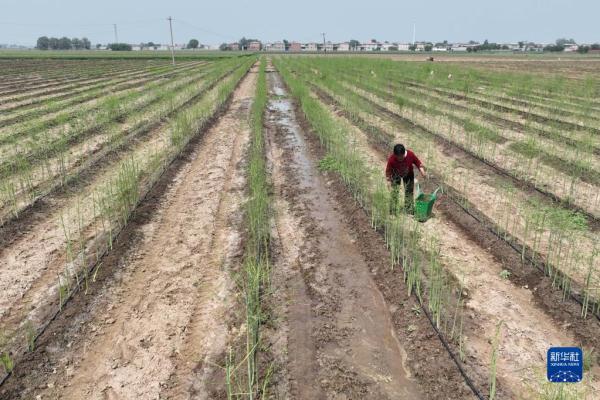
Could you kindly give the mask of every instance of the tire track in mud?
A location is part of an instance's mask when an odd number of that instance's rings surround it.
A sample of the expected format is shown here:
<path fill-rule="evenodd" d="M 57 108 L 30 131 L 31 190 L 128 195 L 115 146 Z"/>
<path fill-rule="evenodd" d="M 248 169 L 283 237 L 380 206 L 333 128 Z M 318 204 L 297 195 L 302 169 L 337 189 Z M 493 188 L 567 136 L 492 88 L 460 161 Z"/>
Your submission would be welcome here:
<path fill-rule="evenodd" d="M 279 398 L 310 399 L 409 399 L 426 398 L 406 366 L 407 354 L 397 337 L 388 306 L 372 277 L 368 263 L 356 245 L 357 238 L 353 235 L 330 191 L 331 182 L 324 182 L 308 154 L 309 150 L 301 134 L 290 100 L 278 98 L 286 95 L 275 72 L 268 73 L 271 91 L 277 98 L 270 101 L 267 113 L 267 151 L 275 195 L 274 205 L 275 213 L 273 276 L 274 313 L 276 317 L 276 326 L 267 335 L 272 346 L 275 361 L 282 369 L 275 377 L 274 390 Z"/>
<path fill-rule="evenodd" d="M 228 335 L 227 323 L 233 287 L 228 270 L 237 262 L 241 245 L 241 202 L 245 185 L 244 163 L 249 136 L 247 121 L 251 99 L 254 93 L 255 74 L 248 74 L 235 91 L 231 105 L 226 113 L 205 135 L 182 167 L 172 178 L 165 194 L 150 198 L 139 212 L 144 220 L 130 230 L 130 236 L 120 239 L 120 247 L 104 263 L 101 270 L 107 270 L 106 282 L 88 299 L 83 298 L 60 317 L 58 323 L 42 339 L 42 348 L 21 366 L 0 397 L 8 394 L 14 398 L 28 398 L 40 395 L 44 398 L 86 398 L 99 399 L 128 398 L 151 399 L 176 390 L 179 399 L 191 389 L 187 383 L 202 386 L 206 373 L 199 365 L 212 366 L 223 352 Z M 56 374 L 46 374 L 49 369 Z"/>

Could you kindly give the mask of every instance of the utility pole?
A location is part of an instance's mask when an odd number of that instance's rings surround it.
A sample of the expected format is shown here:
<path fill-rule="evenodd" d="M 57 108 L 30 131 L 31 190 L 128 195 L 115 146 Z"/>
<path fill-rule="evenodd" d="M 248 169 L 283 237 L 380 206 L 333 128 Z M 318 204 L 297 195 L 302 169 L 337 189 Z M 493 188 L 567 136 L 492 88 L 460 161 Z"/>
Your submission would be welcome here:
<path fill-rule="evenodd" d="M 113 24 L 114 28 L 115 43 L 119 43 L 118 37 L 117 24 Z"/>
<path fill-rule="evenodd" d="M 413 46 L 415 45 L 416 41 L 416 23 L 414 23 L 413 26 Z"/>
<path fill-rule="evenodd" d="M 175 66 L 174 47 L 173 33 L 172 24 L 172 17 L 170 16 L 169 15 L 168 19 L 170 27 L 171 43 L 171 49 L 172 61 L 172 65 Z"/>
<path fill-rule="evenodd" d="M 323 40 L 323 51 L 326 52 L 326 42 L 325 35 L 327 34 L 323 33 L 322 32 Z"/>

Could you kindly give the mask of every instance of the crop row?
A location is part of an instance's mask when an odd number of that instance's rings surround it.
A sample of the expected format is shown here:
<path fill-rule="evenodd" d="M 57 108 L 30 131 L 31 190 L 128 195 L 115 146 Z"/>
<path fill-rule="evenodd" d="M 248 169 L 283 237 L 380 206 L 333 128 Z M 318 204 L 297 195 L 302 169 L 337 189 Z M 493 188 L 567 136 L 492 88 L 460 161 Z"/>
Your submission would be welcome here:
<path fill-rule="evenodd" d="M 535 255 L 543 254 L 547 273 L 554 278 L 556 285 L 564 289 L 567 295 L 573 288 L 570 280 L 577 278 L 578 291 L 584 300 L 582 314 L 586 314 L 590 298 L 598 298 L 598 286 L 597 249 L 593 244 L 598 242 L 596 234 L 589 231 L 581 217 L 547 200 L 537 199 L 528 192 L 524 192 L 501 176 L 491 179 L 484 176 L 478 179 L 477 158 L 473 157 L 472 162 L 465 164 L 464 156 L 455 152 L 450 156 L 444 149 L 444 143 L 432 133 L 421 127 L 404 123 L 382 112 L 351 90 L 340 84 L 337 77 L 319 77 L 307 70 L 302 70 L 298 63 L 293 63 L 293 69 L 336 101 L 336 105 L 342 109 L 349 120 L 373 137 L 375 142 L 388 149 L 396 139 L 398 129 L 411 133 L 403 138 L 421 153 L 428 154 L 428 164 L 445 185 L 459 189 L 460 196 L 457 201 L 467 200 L 472 208 L 481 203 L 479 212 L 488 217 L 492 223 L 491 228 L 496 232 L 502 232 L 503 237 L 511 242 L 520 242 L 522 257 L 532 256 L 535 263 Z M 464 173 L 458 175 L 451 172 L 455 167 L 455 158 L 463 159 L 463 168 L 471 169 L 466 178 Z M 409 136 L 420 135 L 418 140 Z"/>
<path fill-rule="evenodd" d="M 295 97 L 299 101 L 300 109 L 327 150 L 327 157 L 322 161 L 323 167 L 339 173 L 358 203 L 369 213 L 375 227 L 383 231 L 392 254 L 393 264 L 401 264 L 409 291 L 413 290 L 431 316 L 434 326 L 439 329 L 443 338 L 454 343 L 455 359 L 463 359 L 465 343 L 462 317 L 465 300 L 461 284 L 460 267 L 446 263 L 436 243 L 443 241 L 436 236 L 444 233 L 422 228 L 411 218 L 402 215 L 398 218 L 389 216 L 389 194 L 380 171 L 371 170 L 377 160 L 366 161 L 363 144 L 356 145 L 362 140 L 338 117 L 341 113 L 380 143 L 380 151 L 385 151 L 397 138 L 394 127 L 386 132 L 378 126 L 371 125 L 375 117 L 364 123 L 369 116 L 379 117 L 377 110 L 365 103 L 366 107 L 352 105 L 348 98 L 362 99 L 339 83 L 337 76 L 322 77 L 318 70 L 318 62 L 313 62 L 311 68 L 303 69 L 299 59 L 276 58 L 276 64 Z M 489 352 L 491 359 L 489 367 L 490 384 L 488 388 L 491 399 L 495 392 L 496 363 L 498 358 L 499 333 L 503 323 L 498 321 Z M 426 155 L 427 164 L 435 175 L 440 171 L 434 160 L 430 160 L 434 143 L 422 143 L 420 136 L 419 144 L 414 147 L 420 153 Z M 329 108 L 320 98 L 318 89 L 327 90 L 332 94 L 335 85 L 342 91 L 346 90 L 345 94 L 336 96 L 336 107 Z M 470 387 L 480 396 L 484 389 L 480 383 Z M 493 313 L 486 316 L 502 318 L 500 313 Z M 569 286 L 569 282 L 557 282 L 557 286 Z M 555 247 L 556 254 L 568 249 Z M 472 341 L 473 332 L 466 331 Z M 436 313 L 439 302 L 442 312 Z M 588 287 L 590 294 L 597 288 Z M 312 85 L 320 88 L 310 91 Z M 466 370 L 472 371 L 467 364 Z M 459 368 L 463 364 L 457 361 Z M 566 269 L 571 265 L 563 265 Z M 558 274 L 552 276 L 565 277 Z"/>
<path fill-rule="evenodd" d="M 0 88 L 2 89 L 20 84 L 31 85 L 35 85 L 48 81 L 61 81 L 66 82 L 73 79 L 84 77 L 99 76 L 111 71 L 134 68 L 148 68 L 154 66 L 167 65 L 165 61 L 151 60 L 143 62 L 137 60 L 125 61 L 127 62 L 95 60 L 90 62 L 82 61 L 73 61 L 63 62 L 51 60 L 37 60 L 29 62 L 24 62 L 21 60 L 0 60 L 0 65 L 7 65 L 1 69 L 3 78 Z"/>
<path fill-rule="evenodd" d="M 226 362 L 225 386 L 228 399 L 239 398 L 257 399 L 266 398 L 270 375 L 269 369 L 263 371 L 259 360 L 261 351 L 261 326 L 266 320 L 263 302 L 268 293 L 270 282 L 270 241 L 271 219 L 268 177 L 266 168 L 265 137 L 263 121 L 267 102 L 266 61 L 263 57 L 260 63 L 256 89 L 250 116 L 251 139 L 247 171 L 248 199 L 245 205 L 245 223 L 247 227 L 248 236 L 245 248 L 241 283 L 245 306 L 246 326 L 246 345 L 234 354 L 230 353 Z"/>
<path fill-rule="evenodd" d="M 46 297 L 46 304 L 55 305 L 53 315 L 59 313 L 72 295 L 80 290 L 85 290 L 94 277 L 103 255 L 110 250 L 119 233 L 127 224 L 134 210 L 172 162 L 186 147 L 190 140 L 200 133 L 225 106 L 230 96 L 240 80 L 247 72 L 255 60 L 249 58 L 216 63 L 221 76 L 227 76 L 186 106 L 177 108 L 177 113 L 164 124 L 156 140 L 146 146 L 142 143 L 141 151 L 123 156 L 120 162 L 112 167 L 105 178 L 88 189 L 84 197 L 77 199 L 71 208 L 63 211 L 59 222 L 64 232 L 64 249 L 66 260 L 63 270 L 59 275 L 50 291 L 56 293 L 56 298 Z M 11 334 L 1 350 L 4 360 L 12 354 L 17 356 L 35 346 L 35 341 L 53 317 L 48 315 L 20 319 L 9 316 L 3 322 L 2 331 Z M 7 327 L 8 321 L 13 321 L 15 326 Z M 5 369 L 10 370 L 5 362 Z"/>
<path fill-rule="evenodd" d="M 175 69 L 171 67 L 163 67 L 130 73 L 114 75 L 99 83 L 81 87 L 75 90 L 63 92 L 50 96 L 43 96 L 18 104 L 3 109 L 4 117 L 0 117 L 0 127 L 3 127 L 25 121 L 30 121 L 34 118 L 38 118 L 61 110 L 74 105 L 79 105 L 109 94 L 115 94 L 122 91 L 135 88 L 154 81 L 163 80 L 198 67 L 201 63 L 190 63 Z"/>
<path fill-rule="evenodd" d="M 548 192 L 555 198 L 560 199 L 566 203 L 573 203 L 591 215 L 597 215 L 600 204 L 600 196 L 596 186 L 597 174 L 595 167 L 596 159 L 591 157 L 586 160 L 570 161 L 553 158 L 545 149 L 538 145 L 536 137 L 528 136 L 526 140 L 511 142 L 490 127 L 476 122 L 470 116 L 462 117 L 453 112 L 441 109 L 432 103 L 425 103 L 419 99 L 400 95 L 389 90 L 386 83 L 367 79 L 358 80 L 345 77 L 345 73 L 340 73 L 337 78 L 346 81 L 348 86 L 359 95 L 401 117 L 426 128 L 445 138 L 457 146 L 461 147 L 477 155 L 506 173 L 531 184 L 538 190 Z M 325 71 L 334 72 L 330 65 Z M 320 67 L 326 68 L 325 63 L 320 63 Z"/>
<path fill-rule="evenodd" d="M 58 140 L 53 142 L 47 141 L 47 147 L 38 146 L 34 147 L 37 157 L 20 158 L 7 172 L 12 178 L 3 178 L 0 197 L 3 209 L 3 218 L 16 214 L 45 193 L 58 187 L 73 175 L 75 167 L 75 177 L 88 162 L 83 161 L 92 154 L 94 158 L 106 148 L 110 148 L 158 122 L 182 105 L 196 97 L 230 70 L 226 66 L 236 64 L 229 62 L 215 64 L 208 72 L 201 69 L 193 75 L 184 77 L 181 81 L 167 82 L 170 86 L 156 87 L 144 98 L 145 104 L 140 102 L 120 103 L 110 99 L 105 100 L 105 106 L 94 113 L 86 114 L 85 124 L 81 122 L 70 130 L 70 135 L 61 135 Z M 80 145 L 74 146 L 80 140 Z"/>

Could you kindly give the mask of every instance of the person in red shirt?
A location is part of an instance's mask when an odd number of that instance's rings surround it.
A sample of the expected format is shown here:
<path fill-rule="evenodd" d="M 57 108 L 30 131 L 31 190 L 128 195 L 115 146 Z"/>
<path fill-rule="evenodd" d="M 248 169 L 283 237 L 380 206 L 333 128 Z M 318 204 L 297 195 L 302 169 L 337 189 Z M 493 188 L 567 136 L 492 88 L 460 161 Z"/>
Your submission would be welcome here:
<path fill-rule="evenodd" d="M 390 213 L 397 215 L 399 210 L 398 206 L 399 188 L 401 183 L 404 183 L 405 195 L 404 207 L 406 212 L 412 214 L 414 213 L 414 175 L 413 166 L 417 167 L 423 177 L 427 177 L 424 167 L 421 162 L 413 152 L 407 149 L 401 144 L 396 144 L 393 149 L 393 153 L 389 156 L 385 172 L 388 182 L 390 182 L 392 191 L 390 202 Z"/>

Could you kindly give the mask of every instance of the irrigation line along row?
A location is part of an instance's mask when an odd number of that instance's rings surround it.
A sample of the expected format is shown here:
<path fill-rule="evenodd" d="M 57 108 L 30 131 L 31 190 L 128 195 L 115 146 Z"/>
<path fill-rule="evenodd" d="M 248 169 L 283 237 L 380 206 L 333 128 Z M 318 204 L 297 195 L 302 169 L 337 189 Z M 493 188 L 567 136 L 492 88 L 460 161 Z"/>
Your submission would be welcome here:
<path fill-rule="evenodd" d="M 108 115 L 106 121 L 98 121 L 98 116 L 95 121 L 106 124 L 117 121 L 127 115 L 151 106 L 161 101 L 164 94 L 175 94 L 195 80 L 208 75 L 215 70 L 214 65 L 202 66 L 185 75 L 186 71 L 180 71 L 172 76 L 172 79 L 166 80 L 161 79 L 149 85 L 142 84 L 136 88 L 141 90 L 122 90 L 103 96 L 99 96 L 97 104 L 80 104 L 68 106 L 50 114 L 49 118 L 43 119 L 49 115 L 34 117 L 33 121 L 36 125 L 32 126 L 30 122 L 22 122 L 12 126 L 1 128 L 0 144 L 6 146 L 18 140 L 30 139 L 43 132 L 47 129 L 57 129 L 78 119 L 91 115 L 100 115 L 108 113 L 105 109 L 107 102 L 119 102 L 118 107 Z M 95 125 L 84 127 L 82 131 L 67 132 L 67 145 L 71 143 L 73 137 L 83 135 L 103 127 L 97 123 Z M 37 156 L 34 151 L 23 152 L 17 147 L 12 155 L 13 159 L 20 154 L 27 159 Z M 13 160 L 7 160 L 0 164 L 2 174 L 6 174 Z M 50 144 L 62 140 L 60 136 L 51 139 Z M 79 108 L 71 111 L 70 108 Z M 50 134 L 57 136 L 56 132 Z"/>
<path fill-rule="evenodd" d="M 463 146 L 448 139 L 411 120 L 404 117 L 370 99 L 364 95 L 359 93 L 353 93 L 358 97 L 378 110 L 403 124 L 408 124 L 411 128 L 415 128 L 426 134 L 431 135 L 437 138 L 445 144 L 462 151 L 467 155 L 487 165 L 492 168 L 500 174 L 509 178 L 516 184 L 529 188 L 574 211 L 576 211 L 586 216 L 591 226 L 595 230 L 600 229 L 600 217 L 597 216 L 577 205 L 562 199 L 553 193 L 543 189 L 531 182 L 520 178 L 499 166 L 479 156 L 472 151 Z M 362 89 L 364 90 L 372 94 L 372 90 Z M 356 84 L 356 80 L 350 83 Z M 386 96 L 391 96 L 387 93 Z M 382 98 L 377 95 L 376 97 Z"/>
<path fill-rule="evenodd" d="M 31 90 L 16 89 L 10 92 L 0 93 L 0 105 L 15 102 L 21 102 L 38 97 L 43 96 L 60 95 L 53 98 L 61 98 L 87 86 L 101 85 L 111 80 L 134 76 L 138 73 L 148 70 L 152 71 L 166 69 L 165 67 L 158 67 L 152 66 L 146 69 L 137 67 L 135 68 L 130 68 L 120 71 L 117 69 L 111 70 L 108 75 L 106 74 L 93 77 L 87 77 L 73 81 L 68 81 L 69 83 L 65 84 L 61 83 L 44 86 L 40 88 L 35 87 L 29 88 Z M 12 109 L 20 108 L 24 105 L 17 105 L 8 109 Z M 35 102 L 23 104 L 27 105 L 38 102 L 34 101 Z"/>
<path fill-rule="evenodd" d="M 111 152 L 122 148 L 133 139 L 159 126 L 164 122 L 163 119 L 169 118 L 182 109 L 187 107 L 207 92 L 211 90 L 219 83 L 231 75 L 237 68 L 232 68 L 194 96 L 187 100 L 176 109 L 170 111 L 166 115 L 155 121 L 149 124 L 143 125 L 129 133 L 121 139 L 121 143 L 116 146 L 109 145 L 81 164 L 76 170 L 72 172 L 65 178 L 64 183 L 59 181 L 42 192 L 31 202 L 24 207 L 17 211 L 17 217 L 7 218 L 0 222 L 0 229 L 12 222 L 17 221 L 20 215 L 31 209 L 42 200 L 53 193 L 60 188 L 69 184 L 78 178 L 82 173 L 98 164 L 105 156 Z"/>
<path fill-rule="evenodd" d="M 450 357 L 453 361 L 462 377 L 467 385 L 471 390 L 476 397 L 480 400 L 484 400 L 486 399 L 481 393 L 475 386 L 472 380 L 465 371 L 460 364 L 460 361 L 456 357 L 450 348 L 450 345 L 437 328 L 431 316 L 417 295 L 417 291 L 413 291 L 412 293 L 415 297 L 420 307 L 424 312 L 442 344 L 444 348 Z M 284 79 L 284 84 L 288 92 L 292 93 L 289 88 L 287 83 Z M 365 211 L 363 207 L 357 202 L 358 206 Z M 381 230 L 377 228 L 377 232 L 381 234 Z M 307 118 L 301 113 L 300 116 L 303 118 Z"/>
<path fill-rule="evenodd" d="M 130 90 L 139 88 L 151 81 L 176 77 L 196 68 L 209 67 L 205 64 L 196 64 L 192 65 L 186 64 L 175 70 L 168 72 L 149 72 L 136 76 L 137 81 L 130 82 L 130 77 L 112 79 L 99 85 L 93 85 L 75 93 L 70 92 L 54 97 L 26 104 L 8 109 L 3 109 L 1 113 L 14 111 L 18 109 L 17 114 L 12 117 L 0 120 L 0 128 L 18 124 L 29 118 L 39 118 L 63 111 L 69 107 L 79 105 L 88 102 L 93 99 L 104 98 Z M 52 110 L 48 110 L 49 107 L 43 107 L 48 103 L 59 103 L 63 103 L 57 106 Z"/>
<path fill-rule="evenodd" d="M 484 98 L 475 97 L 471 94 L 461 94 L 449 89 L 432 88 L 426 85 L 413 82 L 406 80 L 401 80 L 401 82 L 414 87 L 418 87 L 424 89 L 431 89 L 438 93 L 463 100 L 472 103 L 476 104 L 488 109 L 492 108 L 504 112 L 530 118 L 536 122 L 543 123 L 547 122 L 554 123 L 566 128 L 579 129 L 583 127 L 575 123 L 568 121 L 554 118 L 540 114 L 526 111 L 513 107 L 497 103 L 492 100 L 487 100 L 484 95 L 479 95 Z M 600 133 L 598 128 L 588 126 L 585 128 L 595 133 Z"/>
<path fill-rule="evenodd" d="M 553 133 L 534 126 L 528 126 L 520 122 L 512 120 L 505 116 L 495 114 L 493 109 L 481 105 L 481 109 L 477 110 L 484 116 L 486 120 L 490 121 L 499 126 L 508 126 L 512 129 L 523 134 L 532 133 L 543 139 L 564 143 L 571 147 L 581 146 L 581 142 L 561 134 L 555 133 L 556 137 L 552 137 Z M 463 100 L 461 95 L 445 94 L 427 86 L 419 86 L 413 85 L 409 82 L 406 82 L 413 95 L 423 95 L 427 97 L 437 104 L 442 104 L 442 107 L 462 110 L 464 112 L 471 112 L 468 106 L 452 102 L 452 99 Z M 591 146 L 592 153 L 596 155 L 600 155 L 600 148 L 596 146 Z M 400 85 L 396 85 L 389 83 L 389 87 L 393 89 L 399 89 Z M 430 93 L 432 89 L 439 97 Z"/>
<path fill-rule="evenodd" d="M 443 136 L 436 133 L 380 105 L 360 94 L 356 94 L 363 99 L 370 103 L 378 110 L 405 124 L 409 124 L 414 128 L 418 129 L 422 132 L 427 134 L 433 136 L 444 143 L 463 152 L 467 155 L 487 165 L 503 176 L 510 178 L 516 185 L 520 185 L 536 191 L 554 201 L 574 211 L 576 211 L 586 216 L 589 221 L 595 228 L 600 226 L 600 218 L 579 206 L 565 201 L 553 193 L 542 189 L 533 183 L 519 178 L 503 168 L 479 156 L 465 147 L 448 139 Z"/>
<path fill-rule="evenodd" d="M 189 150 L 189 146 L 195 138 L 199 138 L 198 134 L 212 124 L 221 114 L 227 107 L 234 93 L 236 88 L 247 73 L 248 69 L 236 84 L 226 100 L 215 111 L 211 117 L 204 122 L 204 123 L 190 138 L 179 153 L 175 154 L 165 163 L 161 166 L 162 170 L 158 173 L 154 179 L 154 183 L 145 188 L 143 195 L 139 197 L 138 205 L 145 201 L 155 185 L 164 175 L 175 161 L 180 158 L 182 152 Z M 62 310 L 81 289 L 83 281 L 81 277 L 73 286 L 73 288 L 62 301 L 61 307 L 58 307 L 50 319 L 44 323 L 33 339 L 33 343 L 36 343 L 39 338 L 47 329 L 54 320 L 61 314 Z M 97 258 L 98 262 L 92 262 L 87 269 L 88 276 L 98 267 L 102 264 L 101 260 L 111 251 L 110 246 L 107 246 Z M 4 374 L 0 381 L 0 388 L 5 383 L 12 374 L 17 365 L 15 362 L 11 371 Z M 116 242 L 123 231 L 128 225 L 118 226 L 117 231 L 113 236 L 113 241 Z M 135 211 L 136 206 L 132 212 Z"/>
<path fill-rule="evenodd" d="M 450 199 L 470 216 L 483 226 L 495 236 L 503 241 L 511 247 L 520 257 L 524 257 L 530 265 L 541 271 L 543 276 L 546 276 L 546 270 L 560 271 L 548 262 L 540 261 L 536 261 L 535 258 L 539 260 L 543 259 L 539 252 L 535 252 L 534 258 L 525 253 L 534 254 L 533 249 L 523 243 L 514 243 L 501 233 L 506 233 L 498 225 L 491 221 L 486 221 L 469 210 L 476 209 L 467 199 L 463 198 L 463 201 L 467 202 L 469 206 L 466 206 L 459 201 L 459 198 L 464 197 L 459 195 L 457 190 L 448 184 L 432 176 L 431 178 L 437 185 L 441 185 L 449 189 L 448 192 L 451 192 Z M 319 98 L 326 102 L 331 102 L 335 104 L 339 107 L 343 107 L 337 100 L 330 96 L 317 86 L 309 82 L 310 85 L 316 93 Z M 581 294 L 574 293 L 570 290 L 570 298 L 576 302 L 583 308 L 584 305 L 581 299 Z M 600 315 L 595 312 L 591 313 L 600 321 Z M 515 240 L 519 240 L 512 235 L 510 236 Z M 381 148 L 381 143 L 376 145 Z M 528 251 L 523 253 L 523 248 Z M 596 308 L 591 305 L 593 311 Z M 593 305 L 598 301 L 590 303 Z M 357 127 L 362 130 L 361 128 L 353 123 Z"/>
<path fill-rule="evenodd" d="M 521 185 L 525 185 L 529 188 L 534 190 L 556 202 L 560 203 L 573 210 L 585 215 L 596 230 L 600 227 L 600 217 L 597 216 L 577 205 L 566 201 L 553 193 L 543 189 L 531 182 L 520 178 L 516 176 L 512 173 L 476 154 L 467 148 L 444 137 L 415 122 L 400 115 L 386 108 L 362 94 L 358 93 L 353 93 L 357 96 L 377 109 L 404 124 L 409 124 L 412 128 L 416 128 L 429 135 L 433 135 L 441 140 L 446 144 L 461 150 L 471 156 L 491 167 L 501 174 L 510 178 L 516 183 Z M 364 89 L 365 85 L 361 85 L 366 92 L 373 94 L 371 89 Z M 392 96 L 383 90 L 386 96 Z M 356 80 L 349 83 L 356 85 Z M 382 96 L 376 94 L 376 97 L 381 98 Z M 345 79 L 348 80 L 347 76 Z"/>

